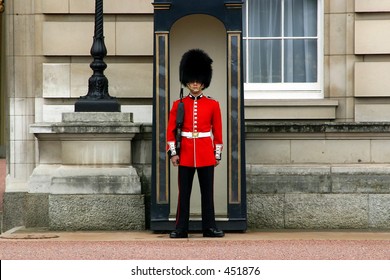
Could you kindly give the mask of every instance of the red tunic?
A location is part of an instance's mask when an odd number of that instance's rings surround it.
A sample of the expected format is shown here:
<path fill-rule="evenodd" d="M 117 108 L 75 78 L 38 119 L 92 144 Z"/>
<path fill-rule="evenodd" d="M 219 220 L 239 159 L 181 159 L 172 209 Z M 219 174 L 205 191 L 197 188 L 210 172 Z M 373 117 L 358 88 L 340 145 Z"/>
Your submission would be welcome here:
<path fill-rule="evenodd" d="M 180 159 L 179 163 L 181 166 L 196 167 L 211 166 L 216 164 L 216 159 L 215 150 L 222 150 L 223 141 L 222 140 L 222 125 L 221 112 L 219 102 L 209 97 L 207 97 L 202 94 L 200 96 L 196 97 L 189 95 L 183 98 L 182 100 L 184 104 L 184 120 L 182 128 L 182 132 L 211 132 L 211 136 L 195 138 L 190 138 L 183 136 L 181 142 Z M 181 100 L 176 100 L 173 105 L 169 117 L 169 121 L 167 131 L 167 137 L 168 149 L 172 150 L 175 146 L 176 117 L 178 105 Z"/>

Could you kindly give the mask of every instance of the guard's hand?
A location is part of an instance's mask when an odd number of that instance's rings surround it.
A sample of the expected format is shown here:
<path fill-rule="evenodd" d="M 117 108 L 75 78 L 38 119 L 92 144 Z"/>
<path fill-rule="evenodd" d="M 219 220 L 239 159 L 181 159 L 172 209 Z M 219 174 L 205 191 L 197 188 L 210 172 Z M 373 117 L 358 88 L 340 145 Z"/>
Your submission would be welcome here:
<path fill-rule="evenodd" d="M 216 162 L 215 167 L 219 165 L 220 164 L 220 160 L 216 160 Z"/>
<path fill-rule="evenodd" d="M 173 165 L 174 166 L 178 166 L 179 164 L 179 157 L 180 156 L 176 155 L 171 157 L 171 161 Z"/>

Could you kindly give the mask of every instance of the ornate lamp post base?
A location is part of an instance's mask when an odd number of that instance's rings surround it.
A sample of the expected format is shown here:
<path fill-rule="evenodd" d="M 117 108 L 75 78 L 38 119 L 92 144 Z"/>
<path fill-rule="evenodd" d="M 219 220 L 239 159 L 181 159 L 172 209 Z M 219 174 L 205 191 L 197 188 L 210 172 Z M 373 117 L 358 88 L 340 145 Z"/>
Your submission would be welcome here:
<path fill-rule="evenodd" d="M 121 106 L 116 99 L 98 100 L 83 99 L 79 99 L 75 104 L 75 112 L 121 112 Z"/>
<path fill-rule="evenodd" d="M 96 9 L 95 14 L 95 27 L 92 47 L 91 48 L 91 54 L 94 59 L 90 66 L 93 71 L 93 75 L 89 79 L 87 95 L 81 97 L 75 104 L 75 112 L 120 112 L 120 105 L 115 97 L 111 97 L 108 92 L 108 80 L 104 74 L 104 70 L 108 67 L 104 61 L 104 58 L 107 54 L 107 50 L 104 42 L 103 27 L 103 0 L 95 0 L 95 5 Z"/>

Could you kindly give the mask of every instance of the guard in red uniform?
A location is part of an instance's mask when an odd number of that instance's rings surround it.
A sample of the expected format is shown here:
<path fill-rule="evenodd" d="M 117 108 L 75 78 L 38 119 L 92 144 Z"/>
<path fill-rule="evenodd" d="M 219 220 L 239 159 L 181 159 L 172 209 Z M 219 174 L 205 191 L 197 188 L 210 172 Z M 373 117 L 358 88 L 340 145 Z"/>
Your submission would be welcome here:
<path fill-rule="evenodd" d="M 196 170 L 198 176 L 201 193 L 202 221 L 203 237 L 224 237 L 224 232 L 216 228 L 214 205 L 214 167 L 218 165 L 221 158 L 223 144 L 222 139 L 222 123 L 220 106 L 216 100 L 204 95 L 202 90 L 208 87 L 211 81 L 212 71 L 212 60 L 203 50 L 193 49 L 184 54 L 180 63 L 180 82 L 190 90 L 189 94 L 185 97 L 175 101 L 170 112 L 167 134 L 168 153 L 173 165 L 179 167 L 178 174 L 179 191 L 178 206 L 176 216 L 176 230 L 170 233 L 170 238 L 187 238 L 190 212 L 190 199 L 194 175 Z M 180 102 L 184 107 L 184 117 L 180 129 L 179 144 L 177 134 L 178 128 L 177 119 Z"/>

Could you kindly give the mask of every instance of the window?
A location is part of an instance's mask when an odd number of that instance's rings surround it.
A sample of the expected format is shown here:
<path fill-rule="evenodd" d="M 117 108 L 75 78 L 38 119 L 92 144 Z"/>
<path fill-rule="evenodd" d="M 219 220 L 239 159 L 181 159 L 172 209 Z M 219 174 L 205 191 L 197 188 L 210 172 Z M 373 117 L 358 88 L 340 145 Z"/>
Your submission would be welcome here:
<path fill-rule="evenodd" d="M 244 49 L 245 97 L 251 99 L 264 98 L 268 99 L 287 98 L 323 98 L 323 93 L 322 89 L 323 63 L 322 24 L 322 0 L 246 0 L 244 6 L 244 27 L 243 34 Z"/>

